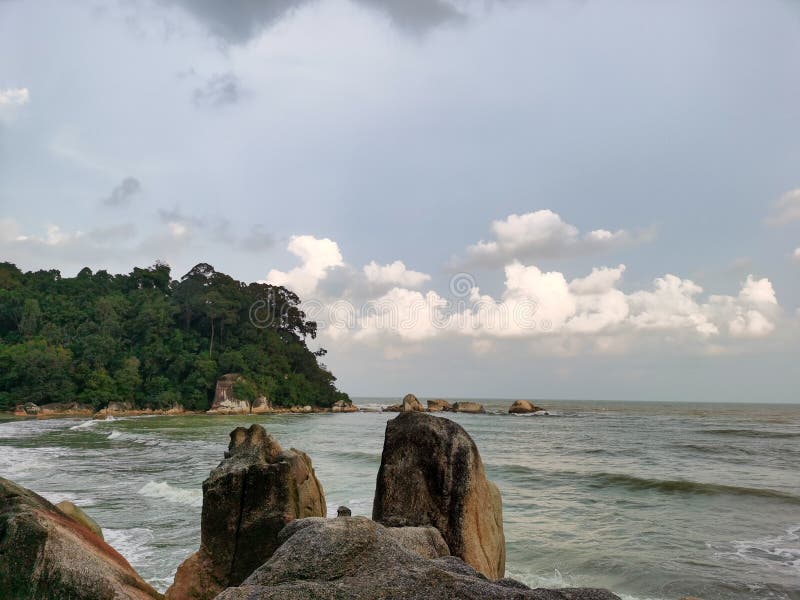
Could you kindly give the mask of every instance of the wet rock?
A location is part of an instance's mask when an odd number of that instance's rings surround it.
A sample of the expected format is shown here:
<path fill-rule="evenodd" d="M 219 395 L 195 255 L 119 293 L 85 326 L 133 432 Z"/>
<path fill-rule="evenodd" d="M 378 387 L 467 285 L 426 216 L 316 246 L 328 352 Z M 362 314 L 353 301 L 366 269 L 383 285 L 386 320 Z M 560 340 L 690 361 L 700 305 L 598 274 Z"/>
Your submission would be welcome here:
<path fill-rule="evenodd" d="M 434 400 L 428 400 L 427 402 L 428 412 L 452 411 L 452 405 L 448 402 L 444 400 L 438 399 Z"/>
<path fill-rule="evenodd" d="M 79 521 L 67 516 L 46 500 L 34 493 L 0 477 L 0 597 L 4 600 L 150 600 L 163 597 L 138 575 L 123 557 Z"/>
<path fill-rule="evenodd" d="M 302 519 L 289 524 L 281 533 L 282 544 L 269 561 L 259 568 L 239 587 L 227 589 L 219 595 L 217 600 L 295 600 L 326 599 L 370 600 L 400 598 L 412 600 L 620 600 L 617 596 L 603 590 L 533 590 L 513 580 L 490 581 L 459 559 L 451 556 L 445 556 L 434 559 L 425 558 L 399 541 L 392 531 L 364 517 L 333 519 Z"/>
<path fill-rule="evenodd" d="M 516 400 L 511 406 L 508 411 L 511 414 L 524 414 L 538 412 L 543 410 L 543 409 L 526 400 Z"/>
<path fill-rule="evenodd" d="M 339 506 L 337 510 L 337 517 L 348 517 L 352 515 L 352 512 L 350 508 L 345 506 Z"/>
<path fill-rule="evenodd" d="M 474 402 L 457 402 L 453 404 L 452 409 L 454 412 L 469 413 L 485 413 L 485 410 L 482 404 Z"/>
<path fill-rule="evenodd" d="M 401 404 L 391 406 L 386 408 L 385 411 L 390 412 L 424 412 L 425 408 L 421 404 L 414 394 L 407 394 L 403 399 Z"/>
<path fill-rule="evenodd" d="M 170 600 L 202 600 L 214 598 L 222 589 L 240 584 L 248 575 L 270 558 L 278 545 L 278 534 L 286 524 L 298 518 L 326 515 L 326 506 L 323 490 L 315 475 L 310 458 L 298 450 L 283 450 L 277 441 L 258 424 L 248 428 L 237 428 L 231 434 L 231 440 L 225 458 L 204 483 L 200 549 L 178 568 L 173 586 L 166 592 Z"/>
<path fill-rule="evenodd" d="M 503 577 L 505 570 L 505 541 L 503 532 L 501 499 L 497 487 L 487 479 L 477 447 L 463 428 L 451 420 L 418 413 L 403 413 L 388 422 L 373 506 L 373 519 L 388 526 L 432 526 L 439 530 L 453 555 L 459 557 L 489 578 L 496 579 Z"/>

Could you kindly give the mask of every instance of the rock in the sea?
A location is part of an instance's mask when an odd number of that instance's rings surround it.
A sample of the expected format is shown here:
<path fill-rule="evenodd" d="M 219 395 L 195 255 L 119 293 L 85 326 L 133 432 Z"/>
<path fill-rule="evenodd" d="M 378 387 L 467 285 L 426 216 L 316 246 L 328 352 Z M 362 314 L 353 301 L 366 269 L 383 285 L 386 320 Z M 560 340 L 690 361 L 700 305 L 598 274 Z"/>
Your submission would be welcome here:
<path fill-rule="evenodd" d="M 271 559 L 249 576 L 241 586 L 227 589 L 216 600 L 297 600 L 330 599 L 367 600 L 400 598 L 410 600 L 620 600 L 608 591 L 587 589 L 533 590 L 518 582 L 510 580 L 490 581 L 459 559 L 451 556 L 432 559 L 423 557 L 413 548 L 409 547 L 388 529 L 364 517 L 334 519 L 302 519 L 289 524 L 281 533 L 282 544 Z"/>
<path fill-rule="evenodd" d="M 401 404 L 391 406 L 386 408 L 385 411 L 392 412 L 424 412 L 425 408 L 421 404 L 415 395 L 411 394 L 407 394 L 403 399 Z"/>
<path fill-rule="evenodd" d="M 278 545 L 278 533 L 293 519 L 326 515 L 326 505 L 322 487 L 315 475 L 310 458 L 304 453 L 294 449 L 285 451 L 274 438 L 258 425 L 252 425 L 249 429 L 237 428 L 231 434 L 231 440 L 225 458 L 204 483 L 200 549 L 179 567 L 173 584 L 167 592 L 169 600 L 202 600 L 214 598 L 222 589 L 240 584 L 248 575 L 270 558 Z"/>
<path fill-rule="evenodd" d="M 337 517 L 347 517 L 352 516 L 352 512 L 350 508 L 346 506 L 339 506 L 337 510 Z"/>
<path fill-rule="evenodd" d="M 524 414 L 538 412 L 543 410 L 543 409 L 526 400 L 516 400 L 511 406 L 508 411 L 511 414 Z"/>
<path fill-rule="evenodd" d="M 453 404 L 452 409 L 454 412 L 469 413 L 484 413 L 485 410 L 482 404 L 474 402 L 457 402 Z"/>
<path fill-rule="evenodd" d="M 347 413 L 354 412 L 358 412 L 358 408 L 351 403 L 343 400 L 339 400 L 333 404 L 331 408 L 331 412 L 343 412 Z"/>
<path fill-rule="evenodd" d="M 486 478 L 479 452 L 472 439 L 461 426 L 450 420 L 425 414 L 403 413 L 388 422 L 373 506 L 373 519 L 389 526 L 432 526 L 440 531 L 451 552 L 491 579 L 503 578 L 505 570 L 505 542 L 503 530 L 501 497 L 496 486 Z"/>
<path fill-rule="evenodd" d="M 28 402 L 23 404 L 15 406 L 14 415 L 17 416 L 37 416 L 40 412 L 40 407 L 34 403 Z"/>
<path fill-rule="evenodd" d="M 246 400 L 235 398 L 234 391 L 234 385 L 238 382 L 243 380 L 242 376 L 238 374 L 233 373 L 224 375 L 217 381 L 213 403 L 208 413 L 213 414 L 249 414 L 251 409 L 250 402 Z"/>
<path fill-rule="evenodd" d="M 428 400 L 427 402 L 428 412 L 452 411 L 452 405 L 448 402 L 444 400 L 438 399 L 434 400 Z"/>
<path fill-rule="evenodd" d="M 100 538 L 104 539 L 101 527 L 81 509 L 69 501 L 63 501 L 56 504 L 56 508 L 69 517 L 79 522 Z"/>
<path fill-rule="evenodd" d="M 67 516 L 46 500 L 6 479 L 0 478 L 0 597 L 4 600 L 151 600 L 163 597 L 136 573 L 124 558 L 89 529 L 76 520 Z"/>

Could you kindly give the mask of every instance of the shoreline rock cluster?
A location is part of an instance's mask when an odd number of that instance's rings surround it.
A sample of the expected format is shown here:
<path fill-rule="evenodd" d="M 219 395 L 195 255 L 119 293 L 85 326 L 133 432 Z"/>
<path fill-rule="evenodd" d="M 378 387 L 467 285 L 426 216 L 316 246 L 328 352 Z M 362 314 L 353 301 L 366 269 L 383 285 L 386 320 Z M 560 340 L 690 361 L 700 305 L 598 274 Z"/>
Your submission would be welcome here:
<path fill-rule="evenodd" d="M 464 429 L 453 421 L 411 409 L 388 421 L 377 481 L 372 519 L 351 515 L 348 507 L 339 507 L 338 516 L 327 520 L 324 492 L 308 455 L 296 449 L 285 450 L 261 425 L 235 428 L 223 460 L 204 481 L 200 548 L 179 567 L 173 584 L 163 597 L 139 577 L 127 562 L 94 531 L 87 516 L 67 508 L 60 510 L 32 492 L 0 477 L 0 597 L 10 600 L 162 600 L 304 600 L 342 598 L 366 600 L 402 597 L 408 600 L 447 599 L 620 600 L 609 591 L 589 588 L 533 589 L 505 577 L 505 547 L 500 490 L 487 479 L 477 446 Z"/>
<path fill-rule="evenodd" d="M 414 394 L 406 394 L 401 403 L 384 408 L 384 412 L 449 412 L 479 414 L 485 414 L 486 411 L 482 404 L 471 401 L 462 401 L 451 403 L 442 399 L 427 400 L 427 407 L 424 407 Z M 508 410 L 508 414 L 531 414 L 535 413 L 550 414 L 543 409 L 526 400 L 519 400 L 514 402 Z"/>

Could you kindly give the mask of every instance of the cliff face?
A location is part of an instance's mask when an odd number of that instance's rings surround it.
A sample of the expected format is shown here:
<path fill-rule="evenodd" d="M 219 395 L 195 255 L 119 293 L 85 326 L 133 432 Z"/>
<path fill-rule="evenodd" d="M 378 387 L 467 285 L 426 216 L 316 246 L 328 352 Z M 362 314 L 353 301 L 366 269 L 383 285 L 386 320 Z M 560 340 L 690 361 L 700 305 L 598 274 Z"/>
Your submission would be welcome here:
<path fill-rule="evenodd" d="M 253 413 L 257 414 L 270 412 L 271 408 L 267 399 L 265 396 L 260 396 L 251 402 L 247 400 L 236 398 L 235 391 L 235 385 L 238 383 L 243 383 L 247 381 L 239 374 L 232 373 L 224 375 L 218 380 L 216 384 L 214 400 L 208 413 L 213 414 L 249 414 Z"/>

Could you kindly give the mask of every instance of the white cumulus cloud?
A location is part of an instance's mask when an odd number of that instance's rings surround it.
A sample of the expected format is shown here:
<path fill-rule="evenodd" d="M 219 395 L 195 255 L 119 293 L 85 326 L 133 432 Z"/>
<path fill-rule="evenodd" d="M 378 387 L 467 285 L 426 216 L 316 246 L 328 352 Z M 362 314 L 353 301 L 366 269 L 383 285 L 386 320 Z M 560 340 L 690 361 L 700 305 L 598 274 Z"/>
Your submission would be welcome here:
<path fill-rule="evenodd" d="M 271 284 L 286 287 L 298 294 L 301 298 L 314 292 L 319 282 L 327 277 L 329 270 L 344 265 L 341 252 L 337 243 L 327 238 L 319 239 L 309 235 L 291 237 L 287 250 L 301 259 L 302 265 L 287 272 L 273 269 L 268 273 L 266 281 Z"/>
<path fill-rule="evenodd" d="M 775 204 L 770 214 L 766 219 L 767 223 L 774 226 L 783 226 L 800 219 L 800 188 L 796 188 L 783 194 Z"/>
<path fill-rule="evenodd" d="M 402 261 L 397 260 L 390 264 L 384 265 L 378 265 L 374 260 L 363 267 L 363 272 L 369 282 L 378 285 L 395 285 L 412 288 L 418 287 L 430 280 L 431 276 L 424 273 L 408 269 Z"/>
<path fill-rule="evenodd" d="M 28 88 L 7 88 L 9 89 L 0 90 L 0 107 L 15 106 L 21 106 L 27 104 L 30 99 L 30 94 Z"/>

